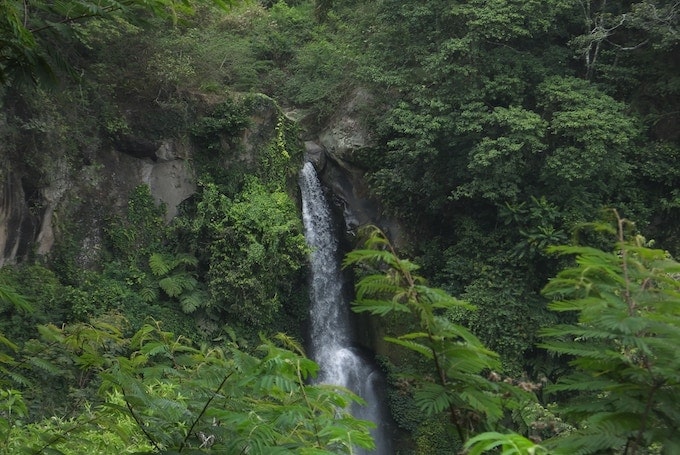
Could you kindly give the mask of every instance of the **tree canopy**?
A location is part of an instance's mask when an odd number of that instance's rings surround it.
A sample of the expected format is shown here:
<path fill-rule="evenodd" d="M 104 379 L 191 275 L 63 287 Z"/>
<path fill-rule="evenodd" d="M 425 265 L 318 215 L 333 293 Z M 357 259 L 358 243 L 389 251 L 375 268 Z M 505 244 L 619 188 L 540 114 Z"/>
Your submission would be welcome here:
<path fill-rule="evenodd" d="M 3 0 L 0 6 L 0 85 L 27 81 L 47 83 L 54 83 L 56 79 L 55 68 L 68 69 L 69 45 L 82 37 L 83 31 L 77 25 L 88 20 L 108 21 L 112 24 L 124 22 L 138 22 L 147 20 L 153 16 L 177 20 L 179 15 L 192 12 L 194 8 L 193 4 L 185 0 L 161 0 L 143 1 L 135 0 L 115 1 L 60 1 L 56 2 Z M 226 8 L 232 1 L 211 0 L 213 4 Z"/>

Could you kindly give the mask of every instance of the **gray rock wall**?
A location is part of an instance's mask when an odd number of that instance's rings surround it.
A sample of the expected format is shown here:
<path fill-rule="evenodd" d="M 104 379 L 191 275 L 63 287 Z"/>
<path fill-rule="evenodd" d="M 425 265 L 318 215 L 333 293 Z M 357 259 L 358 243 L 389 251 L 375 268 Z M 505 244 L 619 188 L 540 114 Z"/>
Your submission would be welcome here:
<path fill-rule="evenodd" d="M 82 266 L 96 265 L 102 245 L 104 224 L 115 215 L 122 215 L 133 190 L 142 183 L 148 185 L 155 201 L 166 206 L 166 218 L 169 222 L 177 213 L 178 206 L 196 192 L 196 176 L 191 163 L 195 151 L 187 133 L 183 136 L 169 138 L 126 135 L 112 142 L 99 139 L 91 142 L 99 144 L 99 149 L 82 152 L 77 159 L 65 152 L 63 144 L 42 144 L 44 151 L 40 151 L 40 169 L 28 169 L 25 164 L 13 159 L 22 144 L 0 144 L 0 265 L 16 263 L 34 255 L 43 256 L 49 254 L 60 237 L 67 235 L 78 239 L 80 251 L 79 261 Z M 228 167 L 229 161 L 255 165 L 259 149 L 274 138 L 280 109 L 271 99 L 261 96 L 253 106 L 251 126 L 242 132 L 239 145 L 229 150 Z M 211 105 L 220 101 L 196 98 L 194 111 L 206 113 Z M 64 232 L 65 229 L 77 229 L 77 236 L 72 232 Z"/>
<path fill-rule="evenodd" d="M 196 192 L 196 178 L 191 162 L 195 151 L 188 137 L 147 137 L 138 134 L 120 137 L 112 143 L 99 138 L 93 142 L 100 148 L 83 152 L 87 159 L 75 160 L 62 150 L 50 149 L 60 145 L 48 144 L 41 156 L 42 168 L 39 172 L 17 165 L 10 157 L 11 144 L 0 145 L 0 178 L 0 265 L 19 262 L 32 255 L 49 255 L 60 236 L 71 234 L 63 229 L 78 229 L 81 265 L 87 266 L 97 262 L 103 236 L 103 226 L 114 214 L 123 215 L 130 193 L 140 184 L 148 185 L 155 200 L 166 206 L 168 222 L 176 215 L 178 206 Z M 308 159 L 314 161 L 325 185 L 333 191 L 336 204 L 343 211 L 347 232 L 353 234 L 361 225 L 374 224 L 385 230 L 397 244 L 401 238 L 401 230 L 396 222 L 383 214 L 379 203 L 370 197 L 363 170 L 355 165 L 352 158 L 357 151 L 372 144 L 371 131 L 360 121 L 363 109 L 371 106 L 373 99 L 365 90 L 357 90 L 322 131 L 307 133 L 309 140 L 305 143 Z M 242 132 L 238 144 L 230 150 L 230 160 L 251 167 L 256 165 L 258 151 L 274 138 L 280 111 L 275 102 L 262 95 L 252 106 L 251 126 Z M 206 112 L 217 100 L 193 99 L 195 112 Z"/>
<path fill-rule="evenodd" d="M 15 262 L 18 257 L 25 256 L 31 247 L 33 240 L 37 234 L 41 215 L 31 212 L 26 200 L 27 196 L 22 183 L 20 175 L 12 170 L 6 162 L 3 174 L 3 182 L 0 188 L 0 266 Z"/>
<path fill-rule="evenodd" d="M 374 141 L 370 128 L 361 121 L 364 110 L 371 108 L 374 101 L 370 93 L 362 89 L 358 89 L 330 120 L 328 124 L 314 139 L 305 142 L 307 159 L 314 163 L 321 180 L 332 192 L 343 213 L 347 232 L 352 236 L 361 226 L 372 224 L 381 228 L 397 246 L 403 242 L 403 232 L 397 221 L 385 215 L 379 202 L 371 196 L 364 169 L 357 166 L 354 157 L 359 150 L 372 146 Z"/>

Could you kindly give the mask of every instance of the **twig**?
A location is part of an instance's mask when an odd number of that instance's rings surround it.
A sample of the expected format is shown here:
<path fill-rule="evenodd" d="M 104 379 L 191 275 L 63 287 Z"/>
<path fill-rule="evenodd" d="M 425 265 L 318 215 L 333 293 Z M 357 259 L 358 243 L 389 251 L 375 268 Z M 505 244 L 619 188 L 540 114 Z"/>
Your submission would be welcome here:
<path fill-rule="evenodd" d="M 222 388 L 226 383 L 229 378 L 235 373 L 233 371 L 226 375 L 213 394 L 207 401 L 203 407 L 201 411 L 190 427 L 188 432 L 181 444 L 178 451 L 181 452 L 185 446 L 194 428 L 198 422 L 207 410 L 210 404 L 220 392 Z"/>
<path fill-rule="evenodd" d="M 121 390 L 122 390 L 126 405 L 127 408 L 140 429 L 143 433 L 156 450 L 160 452 L 161 450 L 154 438 L 149 434 L 145 428 L 141 419 L 137 416 L 128 400 L 126 398 L 127 394 L 121 385 Z"/>
<path fill-rule="evenodd" d="M 297 372 L 296 370 L 298 380 L 304 400 L 306 404 L 310 411 L 314 412 L 313 408 L 306 393 L 305 387 L 301 375 L 300 361 L 298 359 L 297 364 Z M 315 437 L 319 448 L 323 447 L 319 436 L 320 430 L 317 424 L 316 419 L 312 418 L 312 422 L 314 427 L 315 433 Z"/>
<path fill-rule="evenodd" d="M 91 18 L 96 17 L 100 17 L 108 13 L 116 11 L 121 10 L 125 7 L 133 5 L 135 3 L 132 1 L 126 1 L 128 2 L 121 3 L 117 5 L 111 5 L 101 8 L 103 9 L 99 12 L 82 14 L 82 15 L 71 17 L 66 17 L 61 20 L 54 22 L 60 24 L 67 24 L 73 22 L 77 22 L 82 20 Z M 31 33 L 35 34 L 51 28 L 51 25 L 46 25 L 33 29 L 28 29 Z"/>

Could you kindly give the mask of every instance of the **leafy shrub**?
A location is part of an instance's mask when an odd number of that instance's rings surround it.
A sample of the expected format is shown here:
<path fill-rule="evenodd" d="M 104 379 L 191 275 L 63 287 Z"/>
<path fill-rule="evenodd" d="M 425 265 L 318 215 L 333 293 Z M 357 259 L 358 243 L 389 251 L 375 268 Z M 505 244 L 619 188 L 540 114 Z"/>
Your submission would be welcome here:
<path fill-rule="evenodd" d="M 0 268 L 0 286 L 5 287 L 4 298 L 0 298 L 0 305 L 2 316 L 0 324 L 0 333 L 16 342 L 25 340 L 36 335 L 35 325 L 49 321 L 62 322 L 66 320 L 67 306 L 65 300 L 65 290 L 53 272 L 43 266 L 25 264 L 18 266 L 7 266 Z M 11 302 L 20 302 L 25 301 L 31 306 L 25 305 L 17 306 Z"/>
<path fill-rule="evenodd" d="M 61 328 L 42 326 L 42 345 L 57 350 L 100 386 L 96 402 L 74 401 L 74 417 L 40 417 L 33 425 L 25 422 L 33 403 L 17 389 L 0 390 L 0 451 L 11 453 L 111 454 L 132 451 L 139 453 L 211 452 L 216 453 L 267 453 L 273 450 L 306 453 L 353 453 L 358 448 L 372 449 L 374 445 L 369 433 L 371 423 L 353 418 L 349 413 L 350 405 L 362 400 L 345 390 L 327 385 L 307 385 L 306 381 L 316 375 L 319 366 L 301 354 L 301 347 L 294 341 L 282 335 L 277 336 L 278 343 L 262 339 L 257 355 L 247 354 L 232 342 L 212 347 L 197 347 L 188 339 L 163 330 L 152 324 L 145 325 L 130 338 L 124 338 L 116 320 L 100 320 Z M 42 363 L 59 374 L 62 369 L 73 369 L 64 364 L 47 362 Z"/>
<path fill-rule="evenodd" d="M 367 227 L 366 248 L 352 251 L 346 255 L 344 264 L 365 267 L 371 272 L 362 277 L 356 285 L 357 298 L 352 310 L 380 316 L 399 313 L 416 316 L 419 327 L 413 332 L 396 337 L 387 336 L 386 340 L 422 356 L 430 364 L 430 374 L 416 377 L 404 375 L 404 379 L 414 379 L 417 385 L 414 389 L 414 402 L 426 416 L 446 423 L 446 430 L 437 433 L 464 442 L 476 428 L 497 425 L 504 412 L 504 407 L 513 404 L 513 396 L 520 397 L 522 393 L 501 382 L 485 377 L 481 374 L 500 369 L 499 355 L 485 347 L 479 339 L 464 327 L 449 320 L 446 316 L 446 312 L 471 308 L 468 303 L 454 298 L 441 289 L 429 287 L 421 276 L 417 275 L 418 266 L 409 260 L 399 258 L 384 233 L 374 227 Z"/>
<path fill-rule="evenodd" d="M 207 151 L 212 153 L 216 153 L 223 149 L 222 145 L 223 141 L 227 143 L 234 138 L 247 126 L 249 121 L 245 110 L 243 104 L 230 100 L 221 103 L 216 106 L 209 115 L 202 117 L 195 122 L 190 131 L 195 140 Z"/>
<path fill-rule="evenodd" d="M 544 288 L 544 293 L 554 299 L 549 308 L 559 312 L 572 312 L 579 318 L 577 323 L 556 325 L 543 330 L 544 347 L 554 353 L 570 357 L 574 370 L 548 389 L 553 392 L 569 394 L 568 404 L 561 409 L 578 426 L 577 430 L 554 438 L 545 444 L 561 453 L 595 453 L 601 451 L 621 451 L 627 454 L 645 453 L 648 447 L 659 446 L 665 454 L 680 450 L 680 441 L 676 429 L 680 423 L 680 416 L 675 405 L 680 388 L 676 375 L 680 366 L 677 347 L 680 342 L 680 283 L 678 276 L 680 265 L 664 251 L 649 248 L 640 236 L 628 237 L 629 222 L 616 214 L 615 226 L 600 224 L 593 227 L 615 235 L 618 241 L 614 251 L 608 252 L 585 246 L 553 247 L 554 252 L 576 256 L 576 264 L 562 271 Z"/>
<path fill-rule="evenodd" d="M 242 193 L 231 204 L 223 205 L 226 200 L 220 201 L 214 187 L 208 186 L 203 200 L 199 205 L 199 215 L 204 221 L 209 241 L 206 252 L 209 262 L 207 276 L 208 287 L 211 297 L 211 306 L 232 315 L 233 321 L 262 328 L 275 321 L 283 303 L 294 294 L 295 288 L 302 280 L 299 272 L 306 259 L 306 246 L 296 208 L 289 196 L 281 191 L 270 192 L 256 179 L 250 179 Z M 215 203 L 222 205 L 220 209 Z"/>
<path fill-rule="evenodd" d="M 128 262 L 137 263 L 147 257 L 150 253 L 159 249 L 164 230 L 165 222 L 164 218 L 165 212 L 165 207 L 156 203 L 152 196 L 148 185 L 143 184 L 135 188 L 128 200 L 127 210 L 124 217 L 115 217 L 109 220 L 108 225 L 105 229 L 106 241 L 115 258 Z"/>
<path fill-rule="evenodd" d="M 516 276 L 490 271 L 469 285 L 461 297 L 475 306 L 476 310 L 471 312 L 457 311 L 449 313 L 452 320 L 463 325 L 472 331 L 491 349 L 500 354 L 503 361 L 504 372 L 513 376 L 519 376 L 525 371 L 524 354 L 530 351 L 536 343 L 538 330 L 554 319 L 547 310 L 545 301 L 526 289 L 518 289 L 515 283 L 519 282 Z"/>

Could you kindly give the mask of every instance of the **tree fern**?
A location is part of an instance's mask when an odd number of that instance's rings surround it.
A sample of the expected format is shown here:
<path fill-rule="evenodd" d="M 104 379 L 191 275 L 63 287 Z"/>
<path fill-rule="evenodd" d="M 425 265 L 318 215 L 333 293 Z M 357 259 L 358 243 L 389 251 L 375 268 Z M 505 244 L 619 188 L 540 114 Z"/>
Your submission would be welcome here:
<path fill-rule="evenodd" d="M 173 269 L 175 265 L 169 255 L 162 254 L 158 253 L 153 253 L 149 258 L 148 264 L 152 272 L 155 276 L 163 276 L 169 273 Z"/>
<path fill-rule="evenodd" d="M 0 283 L 0 301 L 7 303 L 14 307 L 15 309 L 26 312 L 32 312 L 32 306 L 28 299 L 18 293 L 11 287 L 7 285 Z"/>
<path fill-rule="evenodd" d="M 197 291 L 195 292 L 185 293 L 180 296 L 180 302 L 181 308 L 184 313 L 189 314 L 193 313 L 205 305 L 208 301 L 208 297 L 206 293 Z"/>
<path fill-rule="evenodd" d="M 677 275 L 680 266 L 663 251 L 646 247 L 640 237 L 626 238 L 627 221 L 617 217 L 616 229 L 617 239 L 616 250 L 610 253 L 587 247 L 576 246 L 553 248 L 554 252 L 576 256 L 575 266 L 562 272 L 546 286 L 544 293 L 557 299 L 549 306 L 555 311 L 577 313 L 577 324 L 565 324 L 543 330 L 544 347 L 557 354 L 570 356 L 575 372 L 563 378 L 549 389 L 554 392 L 569 392 L 575 395 L 563 411 L 581 425 L 581 429 L 546 444 L 562 453 L 593 453 L 603 450 L 610 450 L 628 455 L 640 453 L 652 445 L 661 445 L 670 453 L 678 447 L 680 440 L 676 430 L 680 425 L 680 412 L 676 411 L 680 389 L 680 357 L 677 352 L 680 341 L 680 282 Z"/>
<path fill-rule="evenodd" d="M 179 297 L 184 290 L 183 286 L 184 282 L 181 276 L 173 275 L 175 276 L 166 277 L 162 279 L 158 282 L 159 287 L 170 297 Z"/>
<path fill-rule="evenodd" d="M 422 410 L 431 415 L 442 412 L 449 409 L 450 406 L 455 405 L 455 398 L 450 395 L 451 391 L 444 386 L 434 383 L 427 383 L 418 389 L 415 396 L 415 402 Z"/>
<path fill-rule="evenodd" d="M 386 237 L 379 229 L 371 227 L 365 244 L 366 248 L 353 251 L 346 256 L 344 265 L 359 267 L 363 275 L 356 285 L 357 293 L 353 308 L 354 312 L 368 312 L 375 315 L 384 316 L 393 312 L 404 312 L 413 314 L 419 323 L 421 330 L 396 337 L 385 337 L 389 341 L 419 354 L 432 363 L 435 381 L 424 381 L 416 393 L 416 400 L 420 408 L 430 415 L 447 412 L 460 438 L 464 441 L 474 424 L 472 420 L 484 420 L 488 423 L 494 423 L 502 414 L 502 409 L 500 389 L 507 385 L 490 382 L 479 374 L 485 371 L 501 369 L 497 354 L 488 349 L 469 331 L 441 316 L 445 311 L 452 308 L 471 309 L 470 305 L 451 296 L 445 291 L 427 286 L 425 279 L 415 274 L 419 267 L 410 261 L 399 258 Z"/>
<path fill-rule="evenodd" d="M 150 302 L 156 300 L 159 296 L 159 290 L 168 298 L 178 301 L 179 305 L 184 313 L 190 314 L 208 306 L 210 298 L 196 278 L 194 269 L 199 262 L 195 256 L 182 253 L 177 254 L 155 253 L 149 257 L 149 266 L 157 281 L 149 283 L 139 291 L 140 296 L 146 301 Z"/>
<path fill-rule="evenodd" d="M 384 340 L 402 346 L 418 353 L 430 360 L 434 360 L 434 354 L 431 346 L 413 341 L 413 338 L 428 338 L 428 333 L 410 333 L 396 338 L 387 336 Z M 381 313 L 373 313 L 377 315 Z"/>
<path fill-rule="evenodd" d="M 159 295 L 157 288 L 154 286 L 148 286 L 141 288 L 138 292 L 138 294 L 143 301 L 149 303 L 154 302 L 158 299 Z"/>

